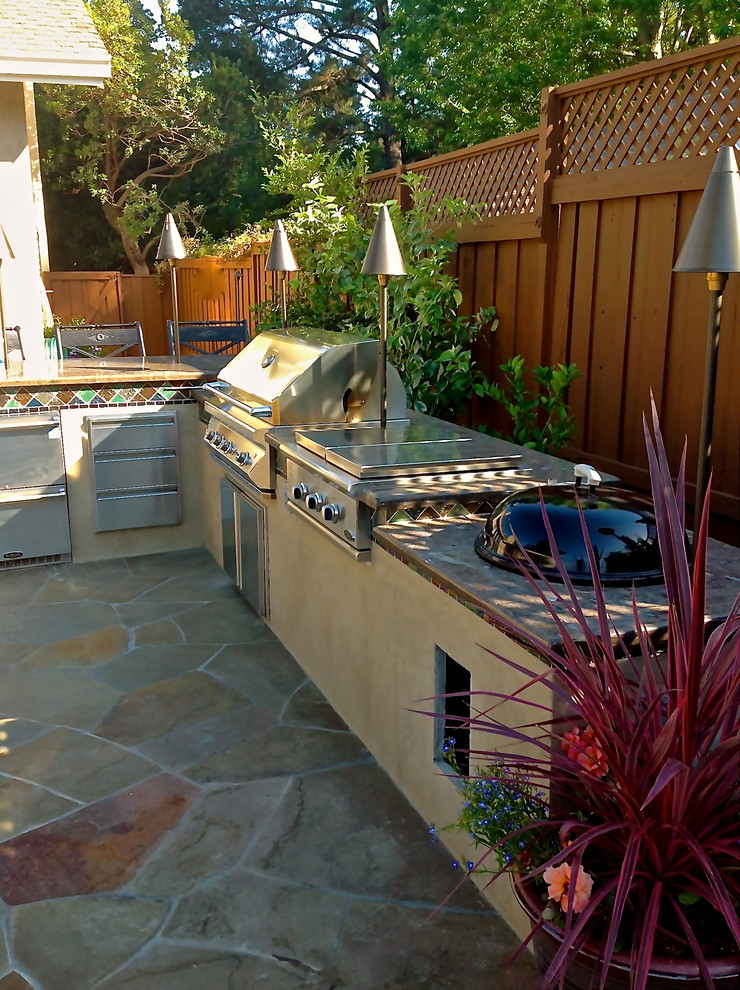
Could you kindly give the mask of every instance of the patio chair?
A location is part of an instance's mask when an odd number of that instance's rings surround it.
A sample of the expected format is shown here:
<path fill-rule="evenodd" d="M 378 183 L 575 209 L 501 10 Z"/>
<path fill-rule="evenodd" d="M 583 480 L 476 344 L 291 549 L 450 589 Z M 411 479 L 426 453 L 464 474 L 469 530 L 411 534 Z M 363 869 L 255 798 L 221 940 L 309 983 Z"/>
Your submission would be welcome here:
<path fill-rule="evenodd" d="M 116 324 L 69 326 L 55 324 L 54 328 L 58 358 L 62 359 L 65 348 L 70 356 L 75 355 L 94 358 L 100 357 L 100 348 L 114 348 L 106 351 L 105 357 L 120 356 L 125 350 L 136 349 L 140 357 L 146 356 L 142 327 L 137 321 L 129 324 Z"/>
<path fill-rule="evenodd" d="M 236 345 L 246 345 L 249 339 L 249 330 L 247 321 L 200 321 L 179 323 L 179 336 L 180 344 L 197 353 L 207 355 L 217 355 Z M 175 356 L 174 324 L 172 320 L 167 320 L 167 329 L 170 356 Z M 198 345 L 215 343 L 221 345 L 210 349 Z"/>
<path fill-rule="evenodd" d="M 25 360 L 25 356 L 22 341 L 21 334 L 19 326 L 4 329 L 9 360 Z"/>

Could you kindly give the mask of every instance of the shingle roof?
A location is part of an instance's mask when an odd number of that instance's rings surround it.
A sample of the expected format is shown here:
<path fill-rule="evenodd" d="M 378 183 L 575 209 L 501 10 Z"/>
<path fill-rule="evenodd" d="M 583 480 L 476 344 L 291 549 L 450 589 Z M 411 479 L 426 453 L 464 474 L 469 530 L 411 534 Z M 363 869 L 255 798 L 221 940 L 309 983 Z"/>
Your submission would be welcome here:
<path fill-rule="evenodd" d="M 110 58 L 82 0 L 0 0 L 0 79 L 23 79 L 27 81 L 98 81 L 110 75 Z"/>

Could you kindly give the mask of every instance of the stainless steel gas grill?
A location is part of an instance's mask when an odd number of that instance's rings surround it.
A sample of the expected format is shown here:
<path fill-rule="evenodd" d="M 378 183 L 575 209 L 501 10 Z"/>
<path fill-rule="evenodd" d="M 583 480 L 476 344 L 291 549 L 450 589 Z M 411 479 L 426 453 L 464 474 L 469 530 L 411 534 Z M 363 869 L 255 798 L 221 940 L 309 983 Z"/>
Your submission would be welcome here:
<path fill-rule="evenodd" d="M 290 328 L 285 331 L 263 331 L 221 371 L 218 381 L 203 387 L 204 407 L 209 417 L 205 439 L 218 459 L 263 493 L 273 493 L 275 489 L 274 467 L 269 456 L 265 436 L 272 427 L 335 423 L 350 424 L 379 421 L 381 396 L 378 378 L 378 341 L 345 334 Z M 388 367 L 388 415 L 391 420 L 405 418 L 405 393 L 398 372 Z"/>
<path fill-rule="evenodd" d="M 324 534 L 329 541 L 359 560 L 369 560 L 373 525 L 384 517 L 384 506 L 397 505 L 407 496 L 408 503 L 454 503 L 465 494 L 475 493 L 480 487 L 500 490 L 508 474 L 517 488 L 528 470 L 520 467 L 518 448 L 467 429 L 407 410 L 403 385 L 394 367 L 386 366 L 387 424 L 380 427 L 381 385 L 378 372 L 379 350 L 377 340 L 301 329 L 261 333 L 223 369 L 217 382 L 202 389 L 208 416 L 205 438 L 216 460 L 225 467 L 223 510 L 224 546 L 266 545 L 265 498 L 279 493 L 288 510 Z M 242 498 L 251 499 L 250 513 L 260 516 L 250 537 L 245 524 L 236 526 L 229 520 L 240 513 Z M 234 572 L 236 585 L 245 589 L 236 550 L 237 563 L 223 565 Z M 276 525 L 282 509 L 270 514 L 270 525 Z"/>

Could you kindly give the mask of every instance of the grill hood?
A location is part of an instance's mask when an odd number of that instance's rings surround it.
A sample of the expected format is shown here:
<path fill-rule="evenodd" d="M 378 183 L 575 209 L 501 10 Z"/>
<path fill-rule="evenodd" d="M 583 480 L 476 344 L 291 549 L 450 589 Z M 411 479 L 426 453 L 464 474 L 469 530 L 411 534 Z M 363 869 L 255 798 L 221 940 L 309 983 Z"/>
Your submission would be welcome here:
<path fill-rule="evenodd" d="M 597 565 L 599 578 L 603 585 L 621 585 L 662 583 L 663 575 L 652 500 L 612 485 L 599 485 L 600 475 L 587 465 L 576 465 L 577 483 L 530 488 L 507 497 L 489 515 L 484 528 L 475 541 L 476 552 L 486 561 L 518 572 L 521 565 L 531 570 L 526 553 L 548 579 L 560 581 L 543 516 L 543 508 L 553 532 L 561 560 L 571 580 L 578 584 L 593 584 L 581 520 L 582 515 Z"/>
<path fill-rule="evenodd" d="M 372 421 L 380 418 L 379 340 L 346 334 L 302 328 L 290 328 L 280 331 L 262 331 L 219 374 L 220 383 L 270 408 L 268 419 L 275 425 Z M 397 371 L 388 365 L 388 418 L 404 418 L 406 409 L 405 391 Z"/>

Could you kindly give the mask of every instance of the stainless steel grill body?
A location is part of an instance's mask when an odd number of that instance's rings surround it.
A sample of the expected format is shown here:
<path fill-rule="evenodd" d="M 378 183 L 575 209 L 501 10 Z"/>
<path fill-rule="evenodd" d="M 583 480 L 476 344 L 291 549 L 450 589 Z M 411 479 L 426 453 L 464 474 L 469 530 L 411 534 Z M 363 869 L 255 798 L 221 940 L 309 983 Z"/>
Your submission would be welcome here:
<path fill-rule="evenodd" d="M 205 408 L 210 417 L 205 438 L 217 457 L 263 492 L 273 492 L 276 482 L 264 434 L 272 427 L 334 423 L 351 424 L 379 420 L 381 399 L 378 378 L 378 341 L 344 334 L 290 327 L 283 331 L 266 331 L 260 334 L 223 369 L 216 383 L 204 386 Z M 390 419 L 405 417 L 405 391 L 397 371 L 388 368 L 388 406 Z"/>

